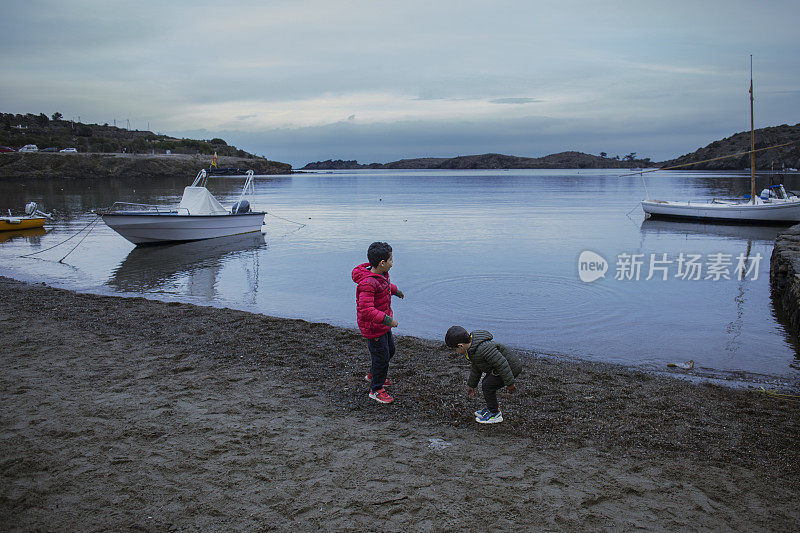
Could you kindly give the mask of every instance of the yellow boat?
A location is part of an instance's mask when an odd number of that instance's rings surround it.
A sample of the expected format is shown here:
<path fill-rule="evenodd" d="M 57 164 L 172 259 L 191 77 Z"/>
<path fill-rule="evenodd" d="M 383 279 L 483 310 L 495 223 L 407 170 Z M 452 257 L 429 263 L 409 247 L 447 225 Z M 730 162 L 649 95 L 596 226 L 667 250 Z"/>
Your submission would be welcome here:
<path fill-rule="evenodd" d="M 20 216 L 13 216 L 9 208 L 7 216 L 0 216 L 0 231 L 13 231 L 37 228 L 42 228 L 46 222 L 46 218 L 50 218 L 50 214 L 39 211 L 37 203 L 33 202 L 29 202 L 25 207 L 25 214 Z"/>
<path fill-rule="evenodd" d="M 11 231 L 38 228 L 43 227 L 46 221 L 45 217 L 22 216 L 18 217 L 9 216 L 0 217 L 0 231 Z"/>

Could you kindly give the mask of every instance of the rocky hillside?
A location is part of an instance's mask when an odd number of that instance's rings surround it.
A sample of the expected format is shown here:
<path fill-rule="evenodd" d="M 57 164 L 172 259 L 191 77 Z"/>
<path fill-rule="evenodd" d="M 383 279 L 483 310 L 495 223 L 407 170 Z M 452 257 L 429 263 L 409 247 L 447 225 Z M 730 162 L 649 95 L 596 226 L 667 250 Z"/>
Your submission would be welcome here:
<path fill-rule="evenodd" d="M 589 168 L 631 168 L 653 166 L 649 158 L 636 159 L 632 153 L 624 159 L 605 157 L 571 151 L 554 154 L 538 158 L 530 158 L 496 154 L 473 155 L 450 158 L 431 158 L 405 159 L 384 164 L 360 164 L 356 161 L 329 160 L 307 164 L 302 170 L 380 169 L 502 169 Z"/>
<path fill-rule="evenodd" d="M 142 177 L 153 178 L 183 176 L 191 178 L 202 168 L 209 168 L 211 160 L 210 156 L 187 155 L 139 154 L 94 154 L 72 153 L 40 153 L 0 153 L 0 178 L 95 178 L 124 177 L 137 178 Z M 256 174 L 283 174 L 292 173 L 291 165 L 255 157 L 247 158 L 223 156 L 217 161 L 220 168 L 235 168 L 244 171 L 252 169 Z"/>
<path fill-rule="evenodd" d="M 754 131 L 755 149 L 791 142 L 795 143 L 782 148 L 771 149 L 756 153 L 756 169 L 761 170 L 780 170 L 784 168 L 800 168 L 800 123 L 793 126 L 785 125 L 758 129 Z M 712 143 L 694 152 L 664 163 L 663 166 L 673 166 L 720 157 L 750 150 L 750 131 L 745 131 Z M 750 157 L 748 153 L 737 157 L 724 159 L 706 163 L 702 163 L 686 168 L 701 170 L 744 170 L 750 168 Z"/>
<path fill-rule="evenodd" d="M 58 112 L 49 117 L 45 115 L 0 113 L 0 145 L 18 149 L 27 144 L 35 144 L 40 149 L 50 148 L 61 149 L 71 147 L 76 148 L 79 152 L 100 153 L 134 153 L 165 154 L 168 150 L 173 154 L 192 154 L 209 155 L 214 154 L 244 158 L 252 158 L 256 156 L 228 144 L 223 139 L 217 138 L 206 140 L 180 139 L 147 131 L 125 129 L 114 126 L 82 123 L 62 119 Z"/>
<path fill-rule="evenodd" d="M 330 160 L 320 161 L 306 164 L 301 170 L 348 170 L 364 168 L 372 168 L 368 165 L 361 165 L 355 160 Z"/>

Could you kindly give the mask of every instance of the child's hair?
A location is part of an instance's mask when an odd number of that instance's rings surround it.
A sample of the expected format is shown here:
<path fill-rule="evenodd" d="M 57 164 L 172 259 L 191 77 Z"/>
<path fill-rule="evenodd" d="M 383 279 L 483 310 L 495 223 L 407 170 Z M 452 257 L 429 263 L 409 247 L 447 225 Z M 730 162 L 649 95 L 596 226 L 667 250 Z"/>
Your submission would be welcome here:
<path fill-rule="evenodd" d="M 392 253 L 392 248 L 387 242 L 373 242 L 369 247 L 367 254 L 368 260 L 371 267 L 377 267 L 381 261 L 385 261 L 388 260 Z"/>
<path fill-rule="evenodd" d="M 448 347 L 453 348 L 460 344 L 465 344 L 470 342 L 470 335 L 467 330 L 460 326 L 451 326 L 448 330 L 445 336 L 445 343 Z"/>

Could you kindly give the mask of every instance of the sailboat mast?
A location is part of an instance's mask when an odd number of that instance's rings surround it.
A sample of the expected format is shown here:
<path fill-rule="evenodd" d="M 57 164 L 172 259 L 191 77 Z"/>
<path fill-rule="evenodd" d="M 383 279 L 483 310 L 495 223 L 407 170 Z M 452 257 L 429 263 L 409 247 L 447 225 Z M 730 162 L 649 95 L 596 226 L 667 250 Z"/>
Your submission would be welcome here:
<path fill-rule="evenodd" d="M 751 168 L 751 203 L 755 204 L 755 196 L 756 192 L 755 179 L 755 159 L 754 136 L 754 114 L 753 109 L 754 97 L 753 86 L 752 63 L 752 54 L 750 55 L 751 63 L 751 77 L 749 94 L 750 92 L 750 108 L 751 130 L 751 134 L 750 138 L 751 144 L 750 158 Z"/>

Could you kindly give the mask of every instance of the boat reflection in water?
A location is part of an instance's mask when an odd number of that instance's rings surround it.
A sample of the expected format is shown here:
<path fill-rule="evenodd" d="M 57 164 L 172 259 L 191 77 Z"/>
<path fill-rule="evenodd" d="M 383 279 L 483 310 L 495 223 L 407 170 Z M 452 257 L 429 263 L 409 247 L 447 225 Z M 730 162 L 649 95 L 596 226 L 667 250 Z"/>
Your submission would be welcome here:
<path fill-rule="evenodd" d="M 643 235 L 651 234 L 656 235 L 660 234 L 673 235 L 700 236 L 707 235 L 717 237 L 721 237 L 744 242 L 774 242 L 778 234 L 785 231 L 785 227 L 762 225 L 745 225 L 693 222 L 680 222 L 665 220 L 645 219 L 641 225 L 640 230 Z"/>
<path fill-rule="evenodd" d="M 254 298 L 257 289 L 259 250 L 266 246 L 264 235 L 258 232 L 175 244 L 165 244 L 134 248 L 115 270 L 107 284 L 123 292 L 139 292 L 176 294 L 195 297 L 205 301 L 215 300 L 217 279 L 224 265 L 240 261 L 247 285 L 245 289 Z"/>
<path fill-rule="evenodd" d="M 35 245 L 39 245 L 41 242 L 41 237 L 47 234 L 47 230 L 41 226 L 37 228 L 23 229 L 19 230 L 1 231 L 0 234 L 0 243 L 4 243 L 16 238 L 22 238 L 30 242 Z"/>
<path fill-rule="evenodd" d="M 752 277 L 758 274 L 758 269 L 769 268 L 770 247 L 785 228 L 773 226 L 760 226 L 716 223 L 684 222 L 644 219 L 640 229 L 642 236 L 653 236 L 657 240 L 660 235 L 682 235 L 689 241 L 698 241 L 705 237 L 722 238 L 728 241 L 732 269 L 729 273 L 730 279 L 735 281 L 737 287 L 728 294 L 732 297 L 735 313 L 727 316 L 728 321 L 725 328 L 727 340 L 724 344 L 725 351 L 732 356 L 744 346 L 742 336 L 745 326 L 745 308 L 748 300 L 753 296 L 749 294 Z M 739 263 L 739 256 L 746 259 L 743 263 Z M 760 255 L 759 259 L 753 258 L 756 253 Z M 720 294 L 725 293 L 720 285 Z M 756 268 L 754 275 L 750 268 Z M 740 264 L 742 270 L 736 271 Z"/>

